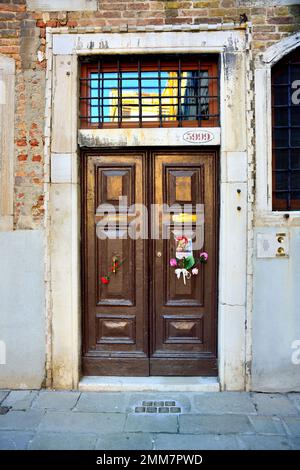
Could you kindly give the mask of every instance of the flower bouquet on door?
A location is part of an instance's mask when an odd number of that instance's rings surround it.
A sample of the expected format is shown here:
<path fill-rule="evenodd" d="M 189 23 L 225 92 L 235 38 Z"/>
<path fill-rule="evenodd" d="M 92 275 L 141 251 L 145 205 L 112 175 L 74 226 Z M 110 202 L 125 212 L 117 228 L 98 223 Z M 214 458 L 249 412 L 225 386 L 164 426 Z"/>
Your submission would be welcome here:
<path fill-rule="evenodd" d="M 192 275 L 196 275 L 199 273 L 198 264 L 203 264 L 207 263 L 208 259 L 208 255 L 205 251 L 201 252 L 198 258 L 194 257 L 193 253 L 192 244 L 192 239 L 184 235 L 175 237 L 176 251 L 175 258 L 172 258 L 168 261 L 171 267 L 175 268 L 175 274 L 179 280 L 181 276 L 184 284 L 186 284 L 186 281 L 191 278 Z"/>

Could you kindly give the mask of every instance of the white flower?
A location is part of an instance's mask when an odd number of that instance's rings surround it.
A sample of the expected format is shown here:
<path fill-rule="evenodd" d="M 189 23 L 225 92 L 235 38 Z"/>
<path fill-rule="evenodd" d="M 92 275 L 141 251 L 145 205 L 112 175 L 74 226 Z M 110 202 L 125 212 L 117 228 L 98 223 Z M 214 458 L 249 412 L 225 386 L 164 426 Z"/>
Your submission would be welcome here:
<path fill-rule="evenodd" d="M 197 275 L 198 273 L 198 267 L 197 269 L 196 267 L 192 269 L 192 273 L 193 275 Z"/>

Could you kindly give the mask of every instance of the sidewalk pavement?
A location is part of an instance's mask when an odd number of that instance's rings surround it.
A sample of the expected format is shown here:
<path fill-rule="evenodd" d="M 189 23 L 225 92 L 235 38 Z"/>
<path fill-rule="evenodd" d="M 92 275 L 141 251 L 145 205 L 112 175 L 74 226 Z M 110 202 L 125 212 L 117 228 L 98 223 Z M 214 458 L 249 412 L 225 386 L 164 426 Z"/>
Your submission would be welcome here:
<path fill-rule="evenodd" d="M 300 449 L 300 393 L 276 394 L 228 392 L 178 393 L 143 392 L 136 393 L 72 392 L 43 390 L 39 391 L 8 391 L 0 390 L 0 449 L 66 449 L 129 450 L 169 450 L 244 449 L 256 450 L 261 449 Z"/>

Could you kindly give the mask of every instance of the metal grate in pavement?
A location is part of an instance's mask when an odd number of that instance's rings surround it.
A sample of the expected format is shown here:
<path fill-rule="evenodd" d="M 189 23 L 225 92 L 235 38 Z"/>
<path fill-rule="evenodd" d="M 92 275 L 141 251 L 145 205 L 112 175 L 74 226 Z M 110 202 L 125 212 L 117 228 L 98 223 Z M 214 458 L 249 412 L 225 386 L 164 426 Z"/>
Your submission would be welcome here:
<path fill-rule="evenodd" d="M 157 401 L 155 400 L 151 401 L 147 400 L 148 401 L 142 401 L 141 404 L 136 405 L 134 408 L 135 413 L 164 414 L 177 414 L 181 413 L 181 407 L 176 401 L 170 400 L 166 400 L 162 401 L 162 400 Z"/>

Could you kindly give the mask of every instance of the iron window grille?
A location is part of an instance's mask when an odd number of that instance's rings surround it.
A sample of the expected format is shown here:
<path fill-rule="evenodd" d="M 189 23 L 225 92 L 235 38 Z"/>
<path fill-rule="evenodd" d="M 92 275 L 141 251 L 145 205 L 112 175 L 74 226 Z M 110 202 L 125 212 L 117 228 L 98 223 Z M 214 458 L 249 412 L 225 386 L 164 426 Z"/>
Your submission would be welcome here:
<path fill-rule="evenodd" d="M 273 210 L 300 210 L 300 48 L 285 57 L 273 67 L 272 72 L 272 162 Z"/>
<path fill-rule="evenodd" d="M 212 127 L 219 126 L 219 76 L 218 57 L 214 55 L 156 56 L 107 56 L 95 59 L 91 57 L 83 59 L 81 63 L 80 90 L 80 128 L 161 127 Z"/>

